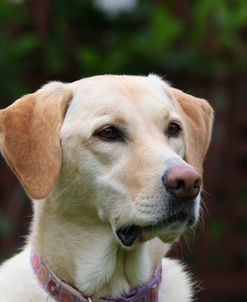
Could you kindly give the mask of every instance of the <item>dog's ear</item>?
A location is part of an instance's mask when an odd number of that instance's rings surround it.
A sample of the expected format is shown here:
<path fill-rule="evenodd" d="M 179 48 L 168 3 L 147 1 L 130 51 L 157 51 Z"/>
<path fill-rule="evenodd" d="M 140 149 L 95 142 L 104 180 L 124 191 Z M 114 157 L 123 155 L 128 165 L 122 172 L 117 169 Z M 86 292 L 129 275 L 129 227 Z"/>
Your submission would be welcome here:
<path fill-rule="evenodd" d="M 35 199 L 40 199 L 46 196 L 51 190 L 56 180 L 60 170 L 61 164 L 62 153 L 60 145 L 60 130 L 66 110 L 67 110 L 72 93 L 65 84 L 57 82 L 52 82 L 39 90 L 35 93 L 26 95 L 19 99 L 7 108 L 0 110 L 0 149 L 4 157 L 13 171 L 17 176 L 29 196 Z"/>
<path fill-rule="evenodd" d="M 181 113 L 185 122 L 185 133 L 186 137 L 185 156 L 185 160 L 194 167 L 195 167 L 200 174 L 202 174 L 203 168 L 203 161 L 205 156 L 208 149 L 211 138 L 212 131 L 213 117 L 214 113 L 212 108 L 206 100 L 194 97 L 179 90 L 171 87 L 171 92 L 180 107 Z"/>

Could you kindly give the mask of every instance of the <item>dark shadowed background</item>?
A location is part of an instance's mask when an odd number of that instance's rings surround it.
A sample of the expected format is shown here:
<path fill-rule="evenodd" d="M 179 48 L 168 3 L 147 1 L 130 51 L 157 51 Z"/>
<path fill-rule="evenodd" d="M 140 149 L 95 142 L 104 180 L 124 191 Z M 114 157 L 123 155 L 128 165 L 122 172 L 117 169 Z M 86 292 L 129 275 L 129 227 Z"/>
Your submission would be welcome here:
<path fill-rule="evenodd" d="M 156 73 L 162 76 L 175 86 L 189 93 L 209 100 L 217 113 L 212 142 L 205 165 L 204 226 L 198 227 L 195 235 L 188 234 L 187 239 L 176 245 L 171 253 L 174 257 L 178 257 L 188 264 L 196 279 L 200 281 L 201 290 L 197 296 L 199 301 L 247 302 L 247 128 L 247 0 L 202 0 L 198 1 L 180 0 L 171 1 L 105 0 L 52 0 L 0 0 L 0 107 L 3 108 L 25 93 L 33 92 L 43 84 L 50 80 L 73 81 L 83 77 L 105 73 L 124 74 L 141 74 Z M 14 254 L 23 243 L 32 213 L 31 204 L 15 177 L 1 158 L 0 165 L 0 258 L 2 260 Z"/>

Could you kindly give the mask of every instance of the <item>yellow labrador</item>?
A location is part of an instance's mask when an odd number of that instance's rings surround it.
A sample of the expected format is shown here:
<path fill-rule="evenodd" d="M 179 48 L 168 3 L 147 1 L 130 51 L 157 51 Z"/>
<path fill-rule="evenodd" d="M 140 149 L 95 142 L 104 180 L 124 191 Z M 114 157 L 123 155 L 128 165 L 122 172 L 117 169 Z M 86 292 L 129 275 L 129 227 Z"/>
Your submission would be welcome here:
<path fill-rule="evenodd" d="M 205 100 L 199 99 L 172 88 L 157 76 L 114 76 L 109 75 L 87 78 L 68 84 L 57 82 L 49 83 L 33 94 L 25 95 L 7 108 L 0 111 L 0 146 L 2 154 L 34 202 L 34 216 L 30 235 L 23 251 L 3 264 L 0 269 L 0 302 L 83 301 L 148 301 L 152 302 L 191 301 L 193 292 L 191 280 L 180 264 L 174 260 L 163 258 L 170 246 L 186 228 L 195 224 L 199 215 L 202 168 L 203 160 L 210 143 L 213 114 L 212 108 Z"/>

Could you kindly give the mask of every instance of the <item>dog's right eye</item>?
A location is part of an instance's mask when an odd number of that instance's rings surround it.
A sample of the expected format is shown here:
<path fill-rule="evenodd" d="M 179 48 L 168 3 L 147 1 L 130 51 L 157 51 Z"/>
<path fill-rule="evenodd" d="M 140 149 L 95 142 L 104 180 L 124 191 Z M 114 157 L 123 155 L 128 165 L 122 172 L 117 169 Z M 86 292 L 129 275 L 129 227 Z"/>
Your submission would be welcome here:
<path fill-rule="evenodd" d="M 111 142 L 118 141 L 123 141 L 124 139 L 124 135 L 123 137 L 122 131 L 114 126 L 110 126 L 106 127 L 97 131 L 94 135 L 95 136 L 103 140 Z"/>

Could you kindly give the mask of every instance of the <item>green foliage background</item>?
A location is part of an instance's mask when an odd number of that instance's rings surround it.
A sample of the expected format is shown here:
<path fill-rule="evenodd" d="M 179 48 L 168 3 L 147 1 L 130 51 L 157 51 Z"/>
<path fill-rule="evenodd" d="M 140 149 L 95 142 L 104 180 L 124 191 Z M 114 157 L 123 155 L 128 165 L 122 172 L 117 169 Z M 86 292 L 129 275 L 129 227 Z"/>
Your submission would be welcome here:
<path fill-rule="evenodd" d="M 36 16 L 40 7 L 36 6 L 39 1 L 22 1 L 18 5 L 8 0 L 0 0 L 0 85 L 1 97 L 15 97 L 31 89 L 37 89 L 36 84 L 52 79 L 73 80 L 86 76 L 105 73 L 122 73 L 141 74 L 155 72 L 163 75 L 172 74 L 196 77 L 227 77 L 246 73 L 247 59 L 247 1 L 243 0 L 228 1 L 224 0 L 213 0 L 188 1 L 187 8 L 183 11 L 178 7 L 181 1 L 140 1 L 136 9 L 130 13 L 123 13 L 113 17 L 95 9 L 91 0 L 56 0 L 50 1 L 48 6 L 47 21 L 41 26 L 37 23 Z"/>

